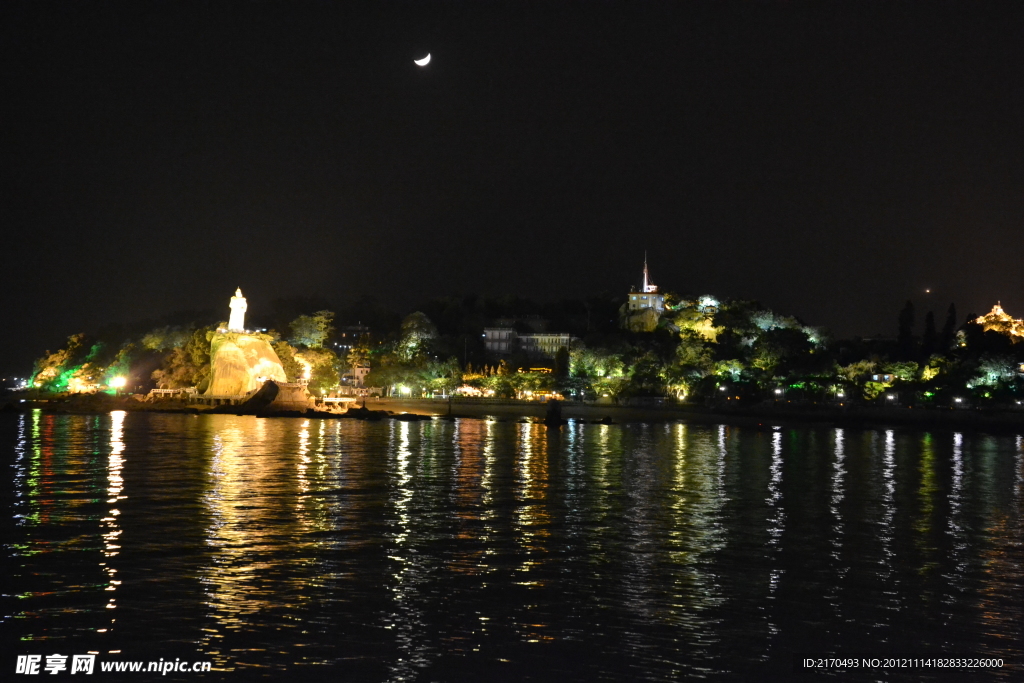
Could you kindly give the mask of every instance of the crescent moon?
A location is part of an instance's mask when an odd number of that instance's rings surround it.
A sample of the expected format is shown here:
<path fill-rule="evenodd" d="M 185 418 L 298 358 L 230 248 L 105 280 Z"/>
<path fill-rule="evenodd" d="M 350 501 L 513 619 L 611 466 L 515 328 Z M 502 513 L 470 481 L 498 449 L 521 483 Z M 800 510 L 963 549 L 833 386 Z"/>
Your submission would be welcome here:
<path fill-rule="evenodd" d="M 431 58 L 430 52 L 423 58 L 418 60 L 414 60 L 414 63 L 419 66 L 426 66 L 430 62 Z"/>

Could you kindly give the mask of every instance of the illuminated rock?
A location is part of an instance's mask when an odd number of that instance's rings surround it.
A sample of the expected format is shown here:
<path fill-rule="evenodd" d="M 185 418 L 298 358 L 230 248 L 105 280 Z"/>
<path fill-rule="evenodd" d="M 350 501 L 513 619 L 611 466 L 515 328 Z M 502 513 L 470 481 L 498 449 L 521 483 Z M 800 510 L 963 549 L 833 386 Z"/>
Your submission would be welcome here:
<path fill-rule="evenodd" d="M 657 328 L 659 317 L 659 313 L 653 308 L 647 308 L 640 310 L 628 310 L 625 305 L 620 312 L 621 316 L 621 326 L 626 329 L 632 332 L 652 332 Z"/>
<path fill-rule="evenodd" d="M 1024 337 L 1024 320 L 1013 318 L 1004 311 L 1000 303 L 997 303 L 989 313 L 976 319 L 974 322 L 982 326 L 985 331 L 993 330 L 1008 335 L 1018 337 Z"/>
<path fill-rule="evenodd" d="M 269 340 L 261 335 L 256 335 L 232 332 L 219 332 L 214 334 L 211 343 L 211 382 L 206 394 L 220 396 L 240 396 L 259 388 L 265 380 L 270 379 L 283 384 L 287 381 L 283 367 Z"/>
<path fill-rule="evenodd" d="M 244 402 L 239 407 L 239 413 L 244 414 L 263 414 L 287 411 L 298 411 L 303 412 L 310 407 L 310 400 L 304 386 L 297 384 L 283 384 L 268 380 Z"/>

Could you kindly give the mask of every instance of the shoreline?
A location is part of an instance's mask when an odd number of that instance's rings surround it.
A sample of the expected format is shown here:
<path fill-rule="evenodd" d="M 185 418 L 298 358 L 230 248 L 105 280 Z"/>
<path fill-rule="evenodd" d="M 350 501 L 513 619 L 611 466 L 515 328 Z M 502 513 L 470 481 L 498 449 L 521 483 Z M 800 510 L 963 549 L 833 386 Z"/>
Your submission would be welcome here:
<path fill-rule="evenodd" d="M 777 408 L 772 406 L 725 410 L 705 407 L 696 404 L 661 407 L 646 407 L 563 403 L 562 418 L 592 421 L 611 418 L 612 423 L 681 421 L 699 424 L 729 424 L 739 426 L 762 427 L 800 425 L 830 425 L 863 428 L 908 427 L 1024 434 L 1024 411 L 991 411 L 939 409 L 812 406 Z M 508 416 L 543 418 L 546 413 L 546 404 L 474 404 L 466 402 L 454 402 L 452 408 L 453 417 Z M 447 415 L 447 401 L 430 399 L 382 399 L 378 402 L 367 401 L 367 407 L 427 415 Z"/>
<path fill-rule="evenodd" d="M 749 408 L 723 410 L 691 404 L 664 406 L 627 406 L 604 404 L 562 403 L 562 418 L 614 424 L 638 422 L 655 423 L 677 421 L 699 424 L 727 424 L 760 428 L 782 426 L 843 426 L 855 428 L 878 428 L 901 427 L 1024 434 L 1024 411 L 996 411 L 907 408 L 810 406 L 794 407 L 757 406 Z M 0 404 L 0 413 L 20 413 L 36 409 L 59 414 L 97 414 L 114 410 L 198 414 L 239 414 L 230 406 L 211 407 L 191 405 L 179 400 L 141 401 L 131 396 L 121 397 L 90 395 L 37 400 L 10 399 Z M 423 418 L 449 416 L 449 401 L 442 399 L 412 399 L 378 398 L 366 400 L 367 413 L 354 406 L 353 415 L 343 411 L 310 410 L 267 414 L 262 417 L 301 417 L 319 419 L 402 419 L 402 415 Z M 461 399 L 452 402 L 451 417 L 473 419 L 492 417 L 511 420 L 526 419 L 544 420 L 548 404 L 523 401 L 487 402 Z"/>

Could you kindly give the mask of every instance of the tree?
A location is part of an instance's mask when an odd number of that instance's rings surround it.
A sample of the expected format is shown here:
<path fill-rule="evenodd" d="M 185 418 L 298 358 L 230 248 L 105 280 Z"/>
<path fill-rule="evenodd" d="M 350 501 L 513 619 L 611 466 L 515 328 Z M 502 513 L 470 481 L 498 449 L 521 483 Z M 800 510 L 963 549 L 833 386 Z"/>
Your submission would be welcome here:
<path fill-rule="evenodd" d="M 370 367 L 370 352 L 369 345 L 361 338 L 359 343 L 353 346 L 348 353 L 346 357 L 346 362 L 348 366 L 355 368 Z"/>
<path fill-rule="evenodd" d="M 432 389 L 440 391 L 446 396 L 451 396 L 458 387 L 462 385 L 463 377 L 463 373 L 457 358 L 453 356 L 446 361 L 430 364 L 427 369 L 427 374 L 429 378 L 429 385 Z"/>
<path fill-rule="evenodd" d="M 814 351 L 814 346 L 802 328 L 794 327 L 776 327 L 760 334 L 752 345 L 750 364 L 761 371 L 763 379 L 767 381 L 779 374 L 786 374 L 808 359 Z"/>
<path fill-rule="evenodd" d="M 930 310 L 925 317 L 925 328 L 922 338 L 921 353 L 922 359 L 928 359 L 935 350 L 938 340 L 935 325 L 934 314 Z"/>
<path fill-rule="evenodd" d="M 437 337 L 437 329 L 426 315 L 417 311 L 407 316 L 403 321 L 401 327 L 401 336 L 397 350 L 399 356 L 403 361 L 408 362 L 426 354 L 429 349 L 429 343 Z"/>
<path fill-rule="evenodd" d="M 210 375 L 210 340 L 217 326 L 210 326 L 192 331 L 184 345 L 172 348 L 158 368 L 152 372 L 152 378 L 160 388 L 180 388 L 197 387 L 200 392 L 206 389 Z"/>
<path fill-rule="evenodd" d="M 915 316 L 914 306 L 912 301 L 908 300 L 898 316 L 898 335 L 897 340 L 901 356 L 904 358 L 909 358 L 914 355 L 914 340 L 913 331 Z"/>
<path fill-rule="evenodd" d="M 311 391 L 318 392 L 322 394 L 334 389 L 340 383 L 340 377 L 338 372 L 334 363 L 327 360 L 322 360 L 313 365 L 308 386 Z"/>
<path fill-rule="evenodd" d="M 338 385 L 340 380 L 339 371 L 339 360 L 335 352 L 328 348 L 307 348 L 299 350 L 293 350 L 295 363 L 300 366 L 299 375 L 305 374 L 308 370 L 308 386 L 310 391 L 325 393 Z M 288 349 L 281 349 L 287 355 Z"/>
<path fill-rule="evenodd" d="M 939 345 L 938 350 L 942 352 L 948 351 L 952 345 L 956 331 L 957 325 L 957 315 L 955 305 L 951 303 L 948 310 L 947 317 L 938 341 Z"/>
<path fill-rule="evenodd" d="M 66 346 L 62 349 L 56 352 L 47 351 L 45 356 L 36 361 L 32 377 L 29 384 L 34 386 L 52 391 L 66 391 L 68 379 L 76 367 L 85 349 L 85 334 L 74 334 L 69 337 Z"/>
<path fill-rule="evenodd" d="M 1015 379 L 1020 365 L 1014 357 L 1009 355 L 999 355 L 986 353 L 982 355 L 977 370 L 977 375 L 968 385 L 981 385 L 994 387 L 1002 383 L 1009 383 Z"/>
<path fill-rule="evenodd" d="M 274 350 L 280 361 L 288 382 L 295 382 L 299 380 L 303 373 L 303 367 L 296 358 L 295 355 L 297 350 L 291 345 L 284 341 L 278 341 L 273 343 Z"/>
<path fill-rule="evenodd" d="M 896 362 L 885 363 L 882 367 L 882 372 L 893 375 L 896 378 L 905 382 L 913 381 L 917 378 L 920 368 L 919 364 L 913 361 Z"/>
<path fill-rule="evenodd" d="M 300 315 L 289 324 L 292 334 L 291 343 L 298 346 L 304 346 L 310 348 L 321 348 L 333 329 L 331 325 L 335 314 L 327 310 L 320 310 L 311 316 L 305 315 Z"/>
<path fill-rule="evenodd" d="M 561 345 L 555 355 L 554 362 L 554 374 L 557 379 L 565 379 L 569 376 L 570 358 L 570 354 L 567 347 Z"/>
<path fill-rule="evenodd" d="M 176 326 L 167 326 L 154 329 L 142 337 L 141 344 L 143 348 L 155 351 L 167 351 L 171 349 L 184 346 L 188 341 L 191 335 L 192 330 Z"/>

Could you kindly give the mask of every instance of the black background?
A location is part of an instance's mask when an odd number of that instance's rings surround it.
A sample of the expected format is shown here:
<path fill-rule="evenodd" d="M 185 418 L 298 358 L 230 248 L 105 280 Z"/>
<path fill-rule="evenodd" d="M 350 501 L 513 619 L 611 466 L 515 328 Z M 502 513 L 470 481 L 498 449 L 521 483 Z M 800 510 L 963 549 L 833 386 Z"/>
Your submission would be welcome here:
<path fill-rule="evenodd" d="M 403 313 L 436 295 L 517 294 L 544 299 L 625 292 L 639 280 L 645 249 L 654 281 L 668 290 L 755 299 L 841 336 L 895 333 L 897 311 L 909 297 L 940 320 L 953 300 L 962 314 L 986 312 L 998 298 L 1012 315 L 1024 315 L 1021 263 L 1023 195 L 1021 3 L 634 3 L 325 3 L 321 2 L 97 3 L 6 2 L 0 10 L 2 54 L 2 371 L 26 375 L 34 358 L 75 332 L 192 309 L 227 310 L 228 298 L 240 284 L 256 316 L 276 298 L 317 294 L 340 305 L 369 293 Z M 433 61 L 423 69 L 412 62 L 429 51 Z"/>

